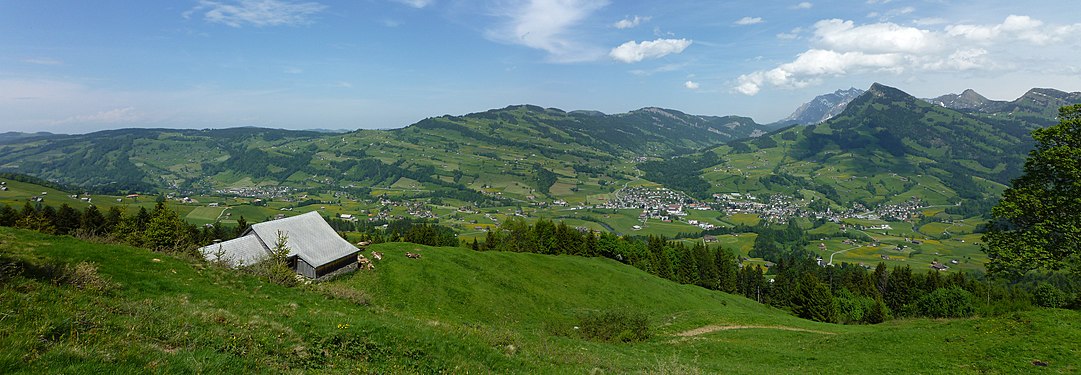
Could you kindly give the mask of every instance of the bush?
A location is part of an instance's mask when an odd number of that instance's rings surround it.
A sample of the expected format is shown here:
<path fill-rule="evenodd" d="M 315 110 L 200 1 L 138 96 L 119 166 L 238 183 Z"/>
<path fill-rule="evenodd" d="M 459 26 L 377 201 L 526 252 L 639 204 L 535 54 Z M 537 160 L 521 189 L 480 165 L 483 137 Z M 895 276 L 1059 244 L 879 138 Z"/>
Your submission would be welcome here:
<path fill-rule="evenodd" d="M 1034 291 L 1033 294 L 1033 302 L 1037 305 L 1042 307 L 1059 308 L 1066 306 L 1069 302 L 1067 294 L 1049 283 L 1040 283 Z"/>
<path fill-rule="evenodd" d="M 586 314 L 579 319 L 579 324 L 576 328 L 581 337 L 590 340 L 608 342 L 637 342 L 647 340 L 651 334 L 648 319 L 645 315 L 641 314 L 622 311 L 606 311 L 606 312 Z"/>
<path fill-rule="evenodd" d="M 935 318 L 948 318 L 967 317 L 973 315 L 975 311 L 972 301 L 972 295 L 968 292 L 956 286 L 946 288 L 937 289 L 933 292 L 925 295 L 916 301 L 914 314 L 917 315 Z"/>

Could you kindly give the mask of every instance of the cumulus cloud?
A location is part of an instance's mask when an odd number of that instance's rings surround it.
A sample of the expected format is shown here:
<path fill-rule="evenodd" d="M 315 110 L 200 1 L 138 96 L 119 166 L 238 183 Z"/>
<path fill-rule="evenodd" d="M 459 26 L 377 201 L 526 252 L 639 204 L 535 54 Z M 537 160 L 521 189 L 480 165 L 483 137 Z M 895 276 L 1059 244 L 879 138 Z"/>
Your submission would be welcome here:
<path fill-rule="evenodd" d="M 626 18 L 619 21 L 613 24 L 613 27 L 620 29 L 626 29 L 633 28 L 639 26 L 643 22 L 649 21 L 652 17 L 641 17 L 636 15 L 631 18 Z"/>
<path fill-rule="evenodd" d="M 773 68 L 740 75 L 736 80 L 733 90 L 748 95 L 755 95 L 765 87 L 798 88 L 818 83 L 825 78 L 870 73 L 958 72 L 980 70 L 986 71 L 1015 69 L 1020 66 L 1032 68 L 1031 61 L 1009 61 L 1010 58 L 1024 59 L 1025 54 L 1017 51 L 1033 50 L 1051 44 L 1073 41 L 1070 37 L 1081 31 L 1081 24 L 1059 25 L 1048 25 L 1031 17 L 1011 15 L 1001 23 L 988 25 L 959 24 L 946 26 L 937 30 L 885 22 L 858 25 L 849 20 L 830 19 L 816 22 L 809 38 L 809 49 L 797 55 L 794 60 L 780 64 Z M 778 34 L 780 39 L 796 39 L 799 33 L 794 32 Z M 940 20 L 925 20 L 922 24 L 938 24 Z"/>
<path fill-rule="evenodd" d="M 697 82 L 691 81 L 689 80 L 684 83 L 684 87 L 691 90 L 697 90 L 700 88 L 700 84 Z"/>
<path fill-rule="evenodd" d="M 183 13 L 183 17 L 187 18 L 196 13 L 202 13 L 205 21 L 213 23 L 218 23 L 237 28 L 248 25 L 257 27 L 274 26 L 296 26 L 310 24 L 314 15 L 326 9 L 325 5 L 314 2 L 295 2 L 283 0 L 254 0 L 220 1 L 200 0 L 195 8 Z"/>
<path fill-rule="evenodd" d="M 948 35 L 963 38 L 968 41 L 980 43 L 989 43 L 1001 41 L 1017 40 L 1042 45 L 1059 42 L 1074 35 L 1081 30 L 1081 23 L 1069 25 L 1051 26 L 1044 26 L 1043 22 L 1027 16 L 1009 15 L 1002 23 L 993 25 L 981 25 L 963 24 L 947 26 L 945 30 Z"/>
<path fill-rule="evenodd" d="M 793 6 L 793 9 L 809 9 L 813 7 L 813 4 L 810 2 L 801 2 Z"/>
<path fill-rule="evenodd" d="M 734 22 L 734 24 L 743 26 L 744 25 L 750 25 L 759 24 L 765 21 L 760 17 L 754 17 L 746 16 Z"/>
<path fill-rule="evenodd" d="M 424 8 L 434 3 L 434 0 L 393 0 L 399 3 L 407 5 L 411 7 L 419 9 Z"/>
<path fill-rule="evenodd" d="M 549 54 L 549 60 L 556 62 L 574 62 L 595 60 L 603 55 L 603 50 L 579 40 L 580 36 L 573 32 L 573 28 L 594 12 L 608 4 L 608 0 L 528 0 L 523 2 L 517 2 L 496 11 L 497 15 L 504 17 L 508 20 L 495 28 L 487 31 L 486 35 L 489 39 L 500 42 L 520 45 L 545 51 Z"/>
<path fill-rule="evenodd" d="M 877 70 L 884 71 L 898 70 L 898 66 L 904 59 L 902 55 L 893 53 L 879 54 L 871 54 L 860 52 L 839 52 L 830 50 L 812 49 L 801 54 L 793 61 L 767 71 L 759 71 L 739 76 L 736 88 L 738 92 L 748 95 L 756 95 L 766 83 L 773 86 L 795 88 L 804 87 L 818 82 L 823 76 L 838 76 L 857 71 Z"/>
<path fill-rule="evenodd" d="M 831 19 L 816 22 L 814 35 L 820 45 L 830 49 L 844 51 L 883 52 L 898 52 L 919 53 L 940 48 L 942 44 L 937 35 L 929 31 L 915 28 L 902 26 L 892 23 L 878 23 L 855 27 L 853 21 L 845 21 L 837 19 Z"/>
<path fill-rule="evenodd" d="M 639 62 L 648 58 L 659 58 L 671 54 L 678 54 L 692 44 L 692 40 L 682 39 L 657 39 L 653 41 L 644 41 L 640 43 L 633 41 L 627 42 L 611 50 L 609 56 L 616 60 L 627 63 Z"/>

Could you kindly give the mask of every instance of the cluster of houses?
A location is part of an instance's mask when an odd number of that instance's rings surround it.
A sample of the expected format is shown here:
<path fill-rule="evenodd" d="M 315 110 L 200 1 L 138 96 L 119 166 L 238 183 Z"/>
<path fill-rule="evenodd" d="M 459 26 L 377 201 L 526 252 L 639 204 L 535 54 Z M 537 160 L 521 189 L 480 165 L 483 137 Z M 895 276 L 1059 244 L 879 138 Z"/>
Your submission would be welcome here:
<path fill-rule="evenodd" d="M 701 204 L 685 194 L 665 188 L 625 187 L 615 192 L 612 198 L 603 203 L 596 206 L 597 208 L 614 209 L 641 209 L 659 217 L 664 215 L 673 216 L 685 216 L 684 209 L 711 209 L 708 205 Z"/>
<path fill-rule="evenodd" d="M 220 195 L 226 195 L 243 197 L 264 198 L 283 198 L 288 197 L 293 188 L 285 186 L 265 186 L 261 187 L 241 187 L 216 190 L 215 192 Z"/>
<path fill-rule="evenodd" d="M 926 207 L 920 198 L 914 197 L 898 204 L 882 204 L 872 210 L 858 203 L 854 203 L 852 208 L 841 211 L 835 211 L 830 208 L 820 212 L 809 210 L 805 202 L 783 194 L 775 194 L 762 198 L 749 193 L 735 193 L 727 193 L 713 194 L 714 199 L 730 214 L 736 213 L 753 214 L 773 223 L 783 223 L 794 217 L 825 219 L 836 222 L 851 218 L 868 220 L 907 221 L 914 220 L 921 214 L 921 210 Z M 871 228 L 875 229 L 890 229 L 888 228 Z"/>
<path fill-rule="evenodd" d="M 794 217 L 808 216 L 800 204 L 792 197 L 781 194 L 775 194 L 760 200 L 759 198 L 751 194 L 733 193 L 723 193 L 721 194 L 714 194 L 714 198 L 723 206 L 727 213 L 732 214 L 737 213 L 754 214 L 769 222 L 776 223 L 783 223 Z"/>

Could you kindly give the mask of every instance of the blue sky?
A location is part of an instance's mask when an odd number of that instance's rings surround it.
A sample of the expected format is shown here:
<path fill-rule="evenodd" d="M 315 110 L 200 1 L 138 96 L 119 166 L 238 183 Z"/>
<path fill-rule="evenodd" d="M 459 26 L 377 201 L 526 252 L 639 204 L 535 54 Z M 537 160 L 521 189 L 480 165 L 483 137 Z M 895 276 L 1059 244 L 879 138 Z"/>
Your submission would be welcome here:
<path fill-rule="evenodd" d="M 205 128 L 256 126 L 296 129 L 398 128 L 432 116 L 470 113 L 517 104 L 620 113 L 652 105 L 696 114 L 749 116 L 761 123 L 776 121 L 818 94 L 880 82 L 925 98 L 972 88 L 993 99 L 1012 100 L 1034 86 L 1081 91 L 1081 25 L 1072 2 L 906 0 L 732 2 L 714 1 L 518 0 L 367 0 L 345 1 L 289 0 L 103 1 L 0 0 L 0 131 L 42 131 L 76 133 L 127 127 Z"/>

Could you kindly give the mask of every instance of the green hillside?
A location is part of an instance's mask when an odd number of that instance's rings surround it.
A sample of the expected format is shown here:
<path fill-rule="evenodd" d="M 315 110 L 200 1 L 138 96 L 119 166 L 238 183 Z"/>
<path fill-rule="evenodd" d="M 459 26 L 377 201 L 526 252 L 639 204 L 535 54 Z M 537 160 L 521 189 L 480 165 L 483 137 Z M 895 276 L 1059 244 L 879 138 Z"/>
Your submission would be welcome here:
<path fill-rule="evenodd" d="M 697 155 L 658 164 L 643 165 L 647 177 L 662 183 L 698 188 L 694 192 L 703 199 L 712 193 L 743 192 L 766 194 L 779 193 L 823 197 L 842 207 L 849 207 L 853 201 L 868 205 L 900 202 L 915 196 L 938 205 L 955 204 L 964 200 L 979 200 L 996 196 L 1012 178 L 1018 175 L 1031 142 L 1027 128 L 1005 129 L 1002 123 L 988 123 L 970 115 L 927 103 L 895 89 L 875 84 L 868 92 L 852 101 L 841 114 L 825 123 L 803 127 L 789 127 L 752 140 L 737 141 Z"/>
<path fill-rule="evenodd" d="M 392 130 L 365 130 L 343 134 L 252 128 L 209 130 L 125 129 L 78 135 L 11 135 L 0 138 L 0 170 L 17 172 L 90 190 L 107 193 L 172 191 L 187 195 L 226 191 L 249 195 L 282 196 L 293 190 L 315 194 L 335 192 L 365 196 L 371 194 L 445 196 L 475 202 L 484 200 L 482 194 L 524 200 L 531 197 L 571 197 L 579 200 L 588 195 L 610 192 L 609 185 L 625 182 L 633 174 L 632 159 L 639 156 L 663 156 L 697 150 L 735 139 L 763 134 L 766 128 L 745 117 L 692 116 L 673 110 L 650 108 L 609 116 L 593 112 L 569 112 L 524 105 L 461 116 L 446 116 L 426 119 L 405 128 Z"/>
<path fill-rule="evenodd" d="M 373 271 L 363 271 L 326 283 L 288 289 L 219 268 L 130 247 L 98 244 L 0 227 L 0 371 L 7 373 L 227 372 L 530 373 L 759 373 L 763 372 L 1010 373 L 1044 370 L 1063 373 L 1081 370 L 1079 314 L 1066 310 L 1036 310 L 993 317 L 952 320 L 901 320 L 873 326 L 842 326 L 804 321 L 740 297 L 674 284 L 607 260 L 511 253 L 481 253 L 455 248 L 433 248 L 399 243 L 372 247 L 386 254 Z M 650 334 L 643 342 L 589 340 L 582 332 L 596 332 L 598 315 L 619 323 L 643 317 Z M 419 260 L 403 257 L 406 251 L 422 254 Z"/>

